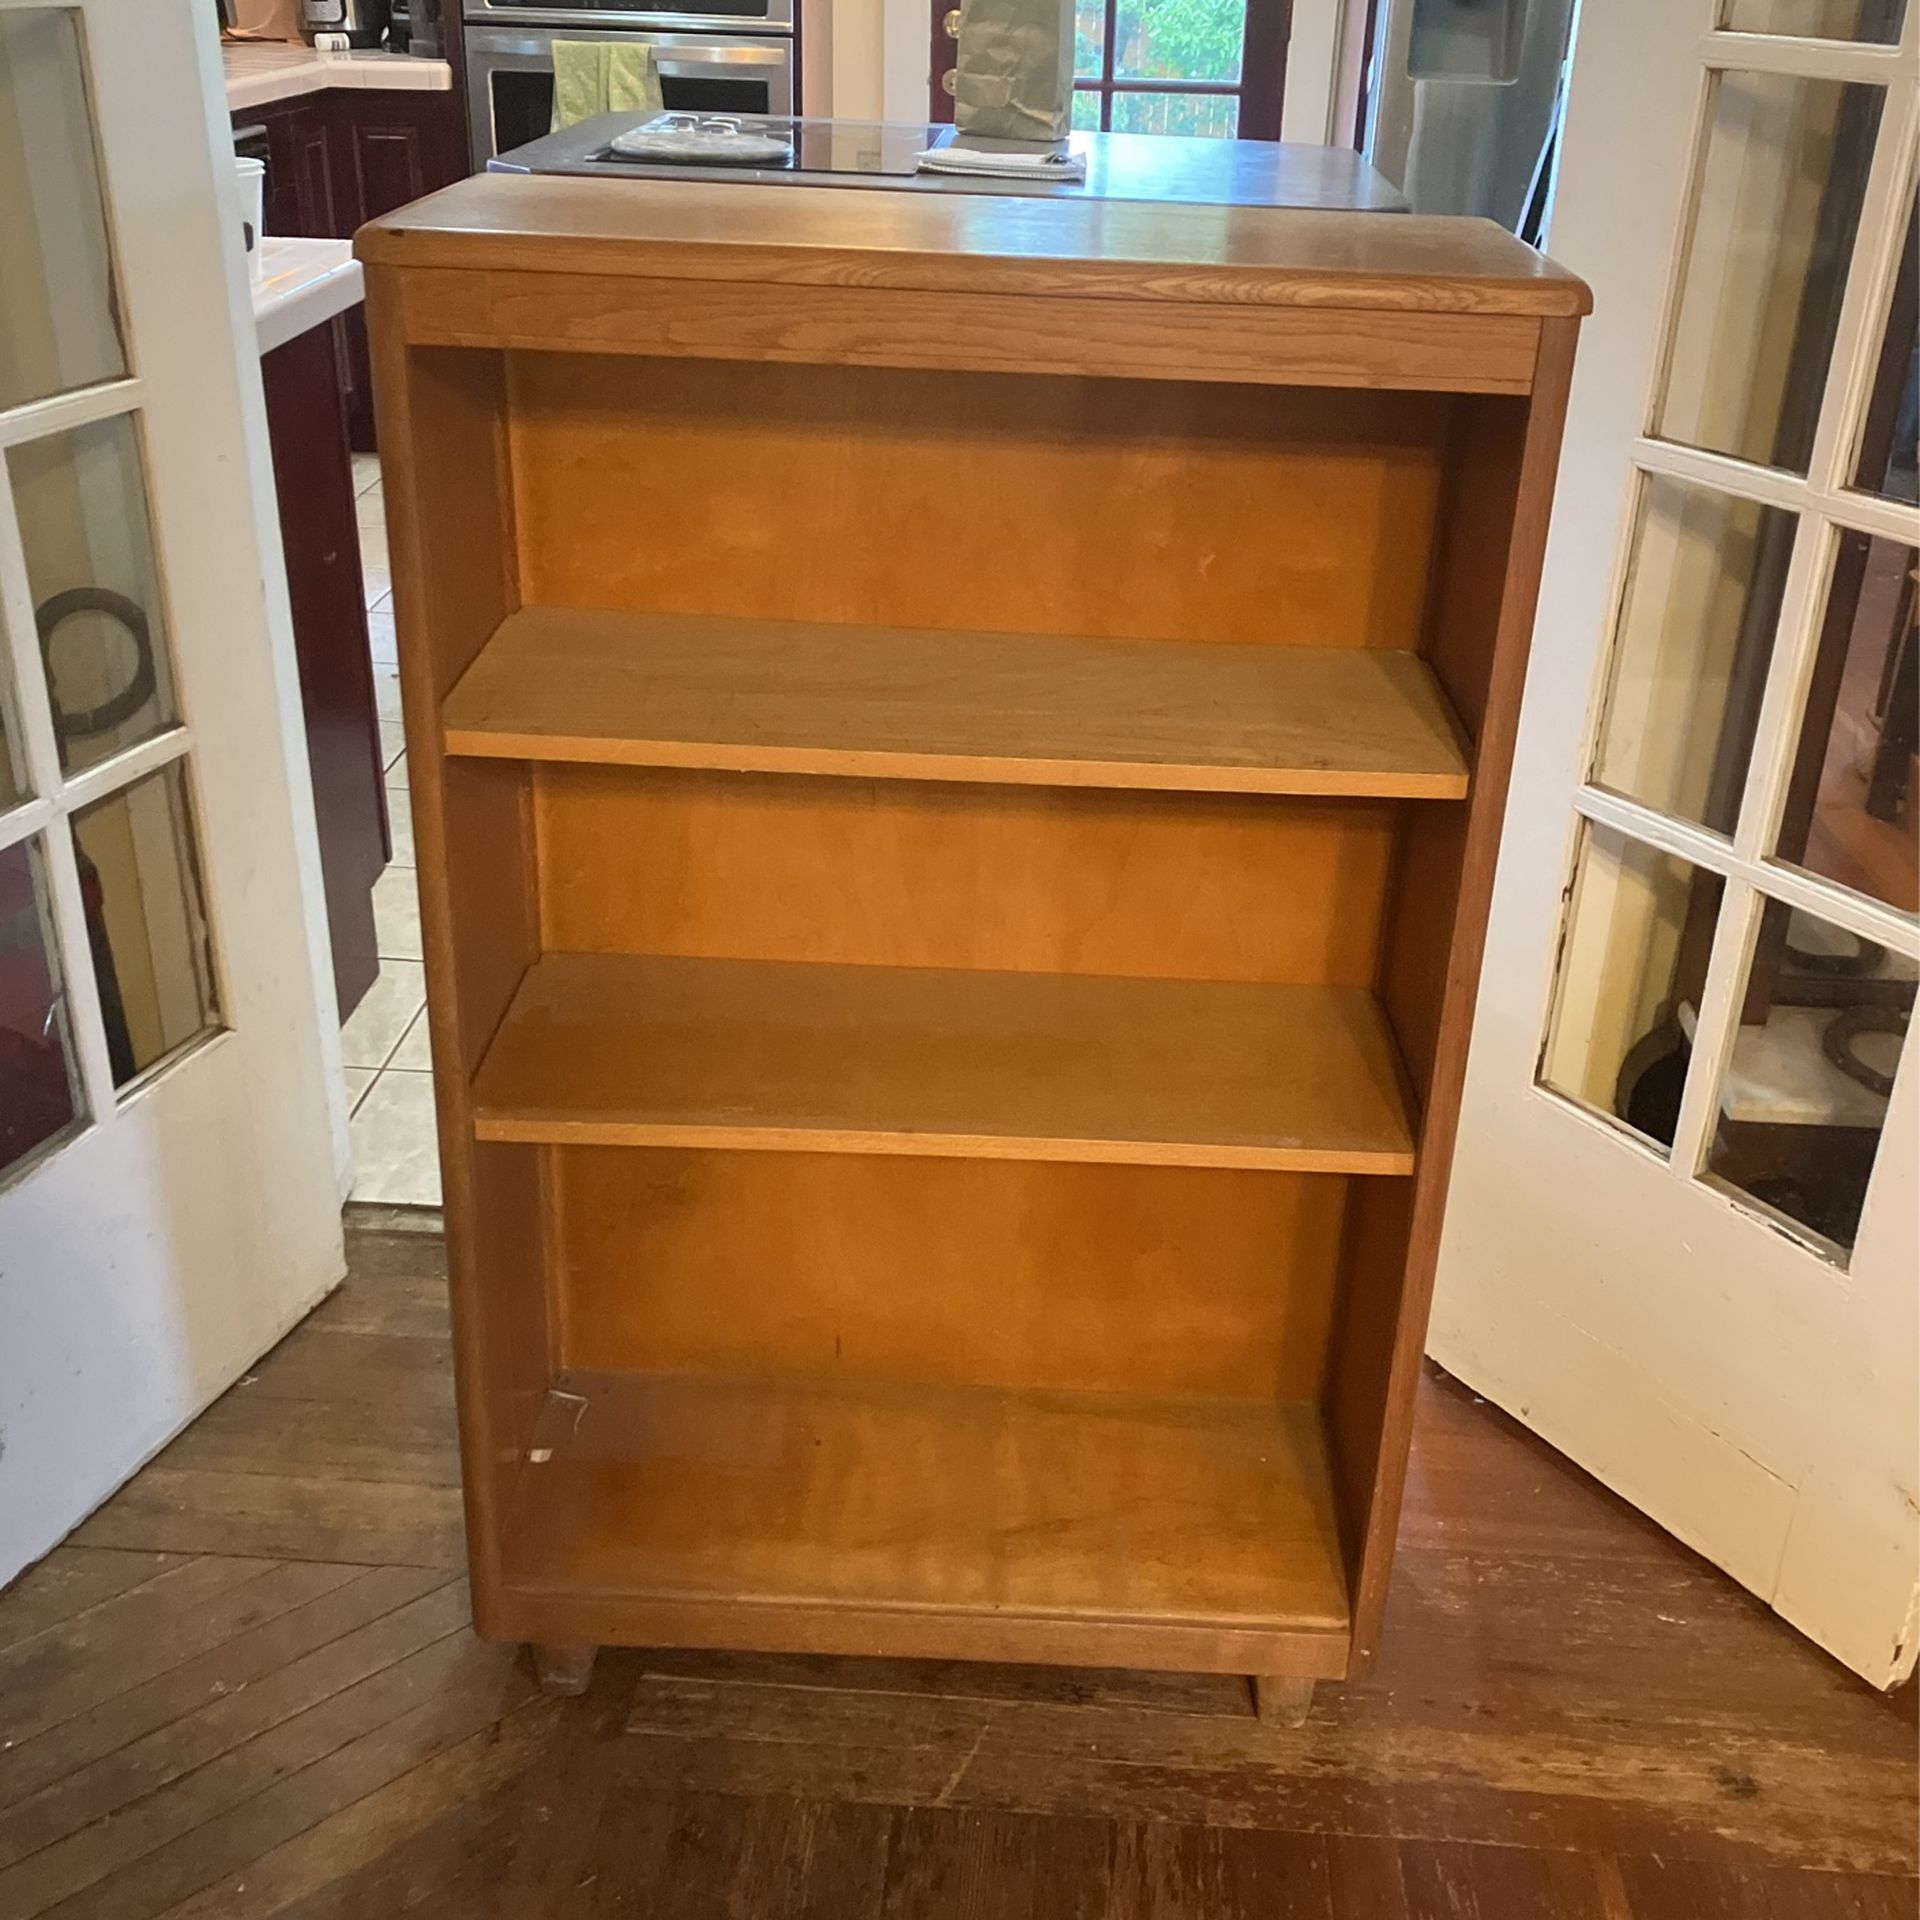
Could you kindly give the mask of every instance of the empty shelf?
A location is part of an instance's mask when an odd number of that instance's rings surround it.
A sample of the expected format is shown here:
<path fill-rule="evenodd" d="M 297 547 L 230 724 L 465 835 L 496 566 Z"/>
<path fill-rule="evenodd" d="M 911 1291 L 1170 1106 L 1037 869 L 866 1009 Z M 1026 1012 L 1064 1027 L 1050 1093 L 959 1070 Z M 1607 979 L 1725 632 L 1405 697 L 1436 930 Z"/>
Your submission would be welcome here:
<path fill-rule="evenodd" d="M 1395 1175 L 1412 1171 L 1413 1133 L 1395 1046 L 1376 1002 L 1362 989 L 567 953 L 544 956 L 528 970 L 474 1081 L 474 1130 L 483 1140 L 995 1157 Z"/>
<path fill-rule="evenodd" d="M 680 768 L 1183 791 L 1454 799 L 1466 794 L 1467 768 L 1457 724 L 1428 667 L 1408 652 L 939 631 L 529 607 L 508 616 L 446 699 L 442 716 L 450 754 Z"/>
<path fill-rule="evenodd" d="M 1004 1658 L 1050 1628 L 1071 1628 L 1089 1658 L 1181 1660 L 1230 1670 L 1253 1650 L 1232 1636 L 1325 1635 L 1322 1671 L 1343 1670 L 1349 1610 L 1320 1421 L 1313 1405 L 885 1383 L 633 1372 L 561 1375 L 538 1422 L 507 1525 L 503 1577 L 519 1592 L 555 1591 L 662 1608 L 647 1629 L 665 1639 L 685 1620 L 696 1638 L 727 1638 L 719 1617 L 732 1607 L 756 1613 L 755 1643 L 857 1649 L 880 1615 L 921 1650 Z"/>

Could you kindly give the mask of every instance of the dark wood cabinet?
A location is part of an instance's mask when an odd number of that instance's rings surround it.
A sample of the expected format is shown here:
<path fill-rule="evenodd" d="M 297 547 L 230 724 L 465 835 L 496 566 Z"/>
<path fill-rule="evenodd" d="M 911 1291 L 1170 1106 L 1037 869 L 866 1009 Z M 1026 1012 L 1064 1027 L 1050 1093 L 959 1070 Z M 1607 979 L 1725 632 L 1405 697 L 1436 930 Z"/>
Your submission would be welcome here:
<path fill-rule="evenodd" d="M 336 326 L 321 324 L 262 356 L 262 374 L 316 815 L 338 1009 L 343 1021 L 371 985 L 379 970 L 371 891 L 391 853 L 350 461 L 340 419 L 342 374 Z"/>
<path fill-rule="evenodd" d="M 266 163 L 265 231 L 272 234 L 350 238 L 358 227 L 463 176 L 468 171 L 457 95 L 451 91 L 327 90 L 234 113 L 236 147 Z M 349 440 L 354 450 L 371 450 L 375 444 L 367 343 L 363 317 L 357 309 L 334 322 Z"/>
<path fill-rule="evenodd" d="M 357 306 L 263 356 L 262 372 L 312 776 L 339 1013 L 344 1020 L 379 972 L 370 894 L 390 847 L 348 447 L 370 451 L 374 443 L 367 334 Z M 234 113 L 235 149 L 266 163 L 264 226 L 271 235 L 346 239 L 365 223 L 460 177 L 466 170 L 458 97 L 451 92 L 328 90 Z"/>

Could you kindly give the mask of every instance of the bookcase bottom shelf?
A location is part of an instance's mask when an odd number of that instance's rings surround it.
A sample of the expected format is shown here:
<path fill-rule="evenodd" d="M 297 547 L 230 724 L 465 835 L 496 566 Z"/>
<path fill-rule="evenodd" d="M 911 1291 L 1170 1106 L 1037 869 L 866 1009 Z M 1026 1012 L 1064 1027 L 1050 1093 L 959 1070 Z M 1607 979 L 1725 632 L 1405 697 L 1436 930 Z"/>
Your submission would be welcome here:
<path fill-rule="evenodd" d="M 531 1639 L 751 1647 L 759 1650 L 1065 1662 L 1332 1677 L 1344 1672 L 1350 1631 L 1347 1595 L 1318 1410 L 1313 1405 L 882 1383 L 614 1372 L 561 1375 L 548 1394 L 504 1527 L 502 1605 L 489 1630 Z"/>

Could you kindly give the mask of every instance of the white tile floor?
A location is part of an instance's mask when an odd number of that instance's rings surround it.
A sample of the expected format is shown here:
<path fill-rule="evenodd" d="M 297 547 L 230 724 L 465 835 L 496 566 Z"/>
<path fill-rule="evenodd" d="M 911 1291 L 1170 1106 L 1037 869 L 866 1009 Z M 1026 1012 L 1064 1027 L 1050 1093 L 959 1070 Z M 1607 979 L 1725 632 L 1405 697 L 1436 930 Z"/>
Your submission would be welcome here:
<path fill-rule="evenodd" d="M 380 975 L 342 1030 L 355 1171 L 354 1199 L 388 1204 L 439 1206 L 441 1195 L 431 1083 L 410 804 L 406 781 L 382 489 L 377 458 L 354 455 L 356 499 L 394 857 L 374 889 L 374 907 L 381 964 Z"/>

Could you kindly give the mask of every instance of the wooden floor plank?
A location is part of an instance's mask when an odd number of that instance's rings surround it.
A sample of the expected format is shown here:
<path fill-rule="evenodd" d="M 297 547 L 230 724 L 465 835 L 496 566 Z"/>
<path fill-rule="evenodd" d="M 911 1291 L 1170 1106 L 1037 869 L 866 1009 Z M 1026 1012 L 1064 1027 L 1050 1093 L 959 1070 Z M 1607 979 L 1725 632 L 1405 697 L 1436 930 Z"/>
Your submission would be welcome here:
<path fill-rule="evenodd" d="M 451 1340 L 445 1331 L 443 1315 L 441 1331 L 433 1334 L 351 1329 L 329 1324 L 304 1326 L 299 1337 L 283 1340 L 254 1370 L 246 1398 L 321 1402 L 331 1406 L 385 1407 L 401 1392 L 430 1395 L 437 1403 L 451 1406 Z"/>
<path fill-rule="evenodd" d="M 275 1920 L 368 1920 L 418 1913 L 448 1899 L 465 1903 L 454 1910 L 471 1920 L 487 1913 L 505 1877 L 513 1847 L 513 1804 L 521 1784 L 515 1779 L 485 1795 L 465 1800 L 434 1817 L 415 1815 L 418 1821 L 394 1847 L 276 1910 Z M 405 1795 L 405 1779 L 371 1798 Z"/>
<path fill-rule="evenodd" d="M 283 1399 L 276 1402 L 273 1476 L 332 1477 L 341 1481 L 432 1488 L 458 1487 L 457 1437 L 451 1395 L 423 1407 L 415 1394 L 397 1394 L 382 1402 Z M 251 1402 L 227 1395 L 172 1444 L 164 1458 L 167 1468 L 217 1474 L 260 1473 L 260 1412 Z"/>
<path fill-rule="evenodd" d="M 492 1725 L 529 1699 L 534 1683 L 522 1664 L 460 1632 L 288 1722 L 230 1760 L 252 1763 L 204 1768 L 180 1783 L 177 1802 L 149 1812 L 166 1794 L 140 1803 L 139 1842 L 116 1840 L 114 1866 L 66 1899 L 16 1909 L 23 1920 L 44 1912 L 60 1920 L 141 1920 L 193 1895 Z M 75 1837 L 94 1842 L 88 1865 L 100 1865 L 106 1839 L 136 1825 L 131 1815 Z M 49 1855 L 24 1862 L 24 1872 Z"/>
<path fill-rule="evenodd" d="M 6 1867 L 200 1767 L 361 1679 L 458 1630 L 469 1618 L 464 1584 L 437 1570 L 341 1568 L 353 1577 L 321 1597 L 54 1728 L 0 1756 L 0 1867 Z"/>
<path fill-rule="evenodd" d="M 1340 1834 L 1325 1836 L 1331 1908 L 1336 1920 L 1412 1920 L 1399 1844 L 1390 1838 Z"/>
<path fill-rule="evenodd" d="M 278 1920 L 303 1901 L 321 1901 L 358 1872 L 376 1867 L 412 1837 L 459 1808 L 515 1782 L 552 1729 L 553 1703 L 533 1701 L 425 1759 L 238 1865 L 230 1865 L 199 1889 L 173 1905 L 146 1909 L 157 1920 Z M 349 1904 L 340 1909 L 342 1920 L 376 1920 Z"/>
<path fill-rule="evenodd" d="M 983 1809 L 936 1806 L 903 1808 L 893 1823 L 882 1912 L 925 1916 L 925 1920 L 1034 1920 L 1038 1857 L 1035 1831 L 1042 1823 L 1028 1816 Z"/>
<path fill-rule="evenodd" d="M 1318 1837 L 1265 1831 L 1150 1822 L 1125 1829 L 1114 1875 L 1113 1907 L 1144 1920 L 1331 1920 L 1332 1910 L 1325 1849 Z"/>
<path fill-rule="evenodd" d="M 1780 1868 L 1763 1869 L 1758 1877 L 1765 1894 L 1767 1920 L 1913 1920 L 1920 1907 L 1912 1880 L 1890 1876 L 1869 1876 Z"/>
<path fill-rule="evenodd" d="M 1742 1592 L 1491 1409 L 1435 1374 L 1423 1383 L 1405 1531 L 1379 1669 L 1365 1684 L 1323 1687 L 1306 1729 L 1261 1728 L 1238 1678 L 609 1650 L 583 1700 L 543 1702 L 514 1650 L 483 1647 L 467 1633 L 439 1242 L 416 1234 L 353 1235 L 353 1275 L 332 1301 L 83 1532 L 0 1598 L 0 1719 L 29 1730 L 0 1755 L 0 1913 L 92 1920 L 690 1920 L 910 1920 L 955 1913 L 1005 1920 L 1293 1920 L 1913 1920 L 1920 1775 L 1909 1708 L 1875 1697 Z"/>
<path fill-rule="evenodd" d="M 16 1744 L 145 1680 L 266 1615 L 284 1589 L 279 1568 L 270 1560 L 208 1555 L 171 1568 L 112 1600 L 17 1644 L 0 1658 L 0 1742 Z"/>
<path fill-rule="evenodd" d="M 1575 1721 L 1534 1700 L 1523 1714 L 1502 1703 L 1499 1672 L 1483 1651 L 1478 1724 L 1463 1699 L 1418 1672 L 1418 1641 L 1379 1686 L 1323 1688 L 1310 1728 L 1287 1740 L 1241 1711 L 1211 1715 L 1030 1700 L 1011 1713 L 977 1697 L 752 1687 L 744 1657 L 727 1664 L 727 1683 L 703 1689 L 691 1675 L 644 1681 L 634 1695 L 636 1737 L 657 1744 L 656 1777 L 762 1793 L 831 1791 L 916 1804 L 939 1794 L 958 1755 L 968 1756 L 965 1791 L 972 1803 L 1064 1813 L 1292 1827 L 1296 1830 L 1442 1838 L 1463 1830 L 1506 1845 L 1540 1846 L 1560 1834 L 1600 1851 L 1690 1845 L 1717 1855 L 1741 1848 L 1844 1864 L 1906 1864 L 1911 1841 L 1900 1824 L 1913 1803 L 1913 1764 L 1892 1755 L 1826 1754 L 1762 1747 L 1761 1729 L 1747 1727 L 1741 1751 L 1768 1779 L 1765 1792 L 1749 1795 L 1721 1750 L 1659 1720 L 1637 1729 L 1620 1719 L 1633 1710 L 1621 1684 L 1605 1695 L 1616 1726 L 1602 1730 L 1600 1702 Z M 1394 1754 L 1389 1780 L 1377 1785 L 1380 1752 Z"/>
<path fill-rule="evenodd" d="M 464 1524 L 458 1493 L 453 1487 L 339 1479 L 326 1473 L 231 1473 L 172 1467 L 162 1456 L 79 1527 L 71 1538 L 82 1545 L 133 1546 L 201 1553 L 223 1544 L 238 1551 L 277 1558 L 454 1567 L 464 1565 Z M 272 1425 L 270 1406 L 263 1402 L 262 1429 Z"/>
<path fill-rule="evenodd" d="M 1399 1852 L 1409 1920 L 1428 1914 L 1444 1914 L 1456 1920 L 1512 1920 L 1516 1916 L 1536 1914 L 1556 1920 L 1610 1920 L 1595 1858 L 1573 1852 L 1426 1841 L 1400 1843 Z"/>
<path fill-rule="evenodd" d="M 428 1703 L 470 1674 L 475 1665 L 499 1666 L 492 1650 L 482 1650 L 455 1624 L 430 1643 L 278 1721 L 265 1730 L 190 1769 L 173 1771 L 162 1783 L 0 1872 L 0 1913 L 30 1915 L 54 1909 L 84 1888 L 111 1888 L 120 1868 L 149 1872 L 155 1860 L 174 1851 L 187 1858 L 199 1851 L 194 1835 L 243 1811 L 258 1794 L 299 1775 Z"/>
<path fill-rule="evenodd" d="M 182 1555 L 60 1546 L 0 1591 L 0 1654 L 27 1639 L 70 1620 L 147 1582 L 181 1563 Z"/>

